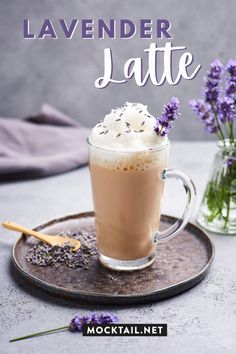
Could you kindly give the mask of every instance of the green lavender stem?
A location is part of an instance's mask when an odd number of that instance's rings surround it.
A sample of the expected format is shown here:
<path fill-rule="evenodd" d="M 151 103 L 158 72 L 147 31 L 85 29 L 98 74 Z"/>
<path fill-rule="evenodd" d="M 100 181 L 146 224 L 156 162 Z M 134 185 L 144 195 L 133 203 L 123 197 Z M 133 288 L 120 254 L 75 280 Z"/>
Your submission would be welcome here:
<path fill-rule="evenodd" d="M 230 223 L 230 217 L 231 209 L 235 203 L 232 198 L 234 198 L 234 191 L 236 179 L 236 166 L 234 154 L 227 151 L 227 156 L 221 156 L 220 161 L 218 161 L 221 165 L 217 166 L 218 170 L 215 174 L 212 179 L 209 183 L 206 191 L 204 199 L 206 204 L 209 212 L 208 217 L 208 222 L 212 223 L 216 218 L 223 223 L 222 227 L 226 230 Z"/>
<path fill-rule="evenodd" d="M 224 145 L 225 145 L 225 138 L 219 122 L 216 110 L 214 106 L 215 105 L 212 105 L 212 109 L 217 125 L 219 132 L 219 134 L 222 140 Z"/>
<path fill-rule="evenodd" d="M 229 134 L 230 138 L 230 142 L 233 146 L 235 144 L 234 135 L 234 121 L 232 121 L 228 124 L 230 124 L 230 136 Z"/>
<path fill-rule="evenodd" d="M 226 214 L 224 227 L 226 228 L 229 220 L 230 209 L 231 193 L 232 177 L 233 179 L 232 172 L 232 168 L 233 167 L 229 166 L 228 177 L 228 181 L 227 185 L 228 189 L 226 205 L 227 205 L 227 209 Z"/>
<path fill-rule="evenodd" d="M 69 327 L 68 325 L 66 326 L 65 326 L 49 330 L 43 331 L 44 332 L 39 332 L 24 336 L 16 338 L 10 340 L 9 342 L 13 342 L 22 340 L 31 338 L 39 336 L 46 334 L 50 334 L 55 332 L 67 329 L 68 331 Z"/>

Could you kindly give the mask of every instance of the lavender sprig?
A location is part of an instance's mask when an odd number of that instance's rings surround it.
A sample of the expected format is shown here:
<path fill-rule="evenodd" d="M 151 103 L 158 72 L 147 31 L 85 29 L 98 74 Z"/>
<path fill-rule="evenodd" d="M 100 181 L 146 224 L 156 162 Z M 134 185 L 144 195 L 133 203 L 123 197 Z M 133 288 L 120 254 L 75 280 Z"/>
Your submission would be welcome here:
<path fill-rule="evenodd" d="M 172 127 L 172 122 L 177 119 L 180 115 L 179 111 L 179 102 L 178 98 L 174 97 L 172 97 L 169 103 L 165 106 L 163 111 L 160 117 L 158 119 L 157 117 L 157 122 L 156 126 L 154 130 L 157 134 L 158 135 L 162 136 L 166 136 L 169 132 Z"/>
<path fill-rule="evenodd" d="M 83 316 L 77 315 L 72 319 L 69 325 L 53 329 L 35 333 L 28 335 L 12 339 L 10 342 L 13 342 L 25 339 L 27 339 L 39 336 L 56 332 L 63 330 L 69 330 L 72 332 L 76 332 L 81 333 L 83 328 L 84 323 L 85 324 L 98 324 L 105 325 L 109 324 L 116 323 L 119 321 L 117 316 L 111 313 L 105 313 L 99 314 L 94 313 L 87 315 Z"/>

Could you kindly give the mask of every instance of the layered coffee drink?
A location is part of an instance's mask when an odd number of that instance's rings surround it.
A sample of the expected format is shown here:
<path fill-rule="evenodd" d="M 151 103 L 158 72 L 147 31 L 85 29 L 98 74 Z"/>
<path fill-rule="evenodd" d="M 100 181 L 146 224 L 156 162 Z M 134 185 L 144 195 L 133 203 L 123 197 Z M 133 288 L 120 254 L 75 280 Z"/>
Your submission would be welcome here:
<path fill-rule="evenodd" d="M 118 261 L 122 270 L 122 262 L 126 264 L 135 265 L 149 264 L 154 260 L 155 248 L 153 241 L 153 235 L 159 229 L 161 206 L 164 184 L 162 176 L 167 164 L 169 152 L 168 138 L 159 136 L 154 131 L 156 120 L 147 110 L 147 106 L 137 103 L 126 103 L 123 107 L 115 109 L 94 127 L 88 140 L 90 148 L 90 169 L 96 222 L 97 242 L 101 261 L 108 266 L 114 264 Z"/>

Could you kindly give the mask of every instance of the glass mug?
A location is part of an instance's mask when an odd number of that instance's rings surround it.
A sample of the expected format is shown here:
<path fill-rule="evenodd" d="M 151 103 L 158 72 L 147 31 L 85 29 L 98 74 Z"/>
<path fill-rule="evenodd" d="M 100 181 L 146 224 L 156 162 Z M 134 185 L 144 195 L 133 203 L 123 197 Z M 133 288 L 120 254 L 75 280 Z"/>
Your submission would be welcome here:
<path fill-rule="evenodd" d="M 89 164 L 96 223 L 96 235 L 100 261 L 103 265 L 112 269 L 128 271 L 140 269 L 147 267 L 154 261 L 156 247 L 158 243 L 164 242 L 176 236 L 185 226 L 189 220 L 192 213 L 196 197 L 195 186 L 189 177 L 180 171 L 167 169 L 170 145 L 168 140 L 153 149 L 141 151 L 117 151 L 93 146 L 88 137 L 87 141 L 89 148 Z M 161 232 L 159 230 L 164 181 L 168 178 L 175 179 L 181 183 L 187 196 L 187 203 L 182 217 L 167 229 Z"/>

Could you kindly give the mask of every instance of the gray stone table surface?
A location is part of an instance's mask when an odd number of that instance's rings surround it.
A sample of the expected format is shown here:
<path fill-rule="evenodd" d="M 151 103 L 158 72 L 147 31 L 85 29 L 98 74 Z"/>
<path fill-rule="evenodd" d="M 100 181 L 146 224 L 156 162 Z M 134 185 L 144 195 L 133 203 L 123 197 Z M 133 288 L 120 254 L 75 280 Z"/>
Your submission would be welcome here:
<path fill-rule="evenodd" d="M 27 284 L 13 268 L 11 264 L 11 248 L 17 236 L 1 228 L 0 238 L 0 354 L 14 353 L 31 354 L 61 353 L 121 353 L 210 354 L 236 353 L 236 237 L 229 237 L 212 235 L 216 249 L 216 256 L 210 272 L 200 284 L 186 292 L 173 298 L 157 303 L 136 306 L 110 307 L 89 305 L 59 299 Z M 33 227 L 52 218 L 68 214 L 91 210 L 92 204 L 88 167 L 65 174 L 38 180 L 4 183 L 0 185 L 0 217 L 1 221 L 9 219 Z M 67 324 L 75 313 L 83 314 L 92 311 L 111 310 L 117 314 L 122 322 L 133 323 L 143 322 L 168 324 L 168 337 L 82 337 L 81 335 L 64 332 L 24 341 L 13 343 L 8 342 L 10 338 Z M 172 144 L 169 166 L 183 170 L 191 176 L 195 182 L 198 193 L 198 207 L 200 202 L 210 167 L 216 148 L 214 143 L 204 142 L 177 142 Z M 172 181 L 166 185 L 163 212 L 179 216 L 184 203 L 181 187 L 177 187 Z M 193 222 L 196 216 L 196 211 L 193 217 Z"/>

